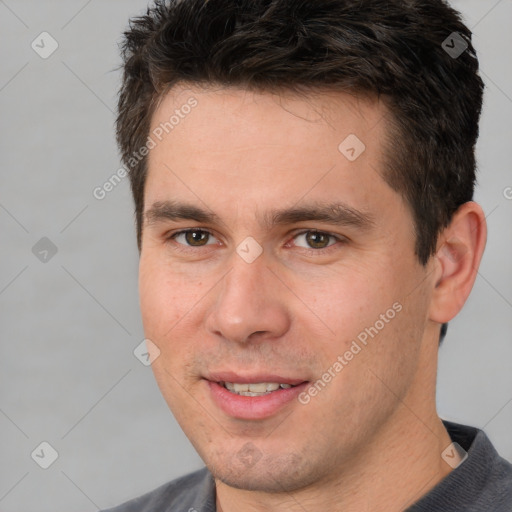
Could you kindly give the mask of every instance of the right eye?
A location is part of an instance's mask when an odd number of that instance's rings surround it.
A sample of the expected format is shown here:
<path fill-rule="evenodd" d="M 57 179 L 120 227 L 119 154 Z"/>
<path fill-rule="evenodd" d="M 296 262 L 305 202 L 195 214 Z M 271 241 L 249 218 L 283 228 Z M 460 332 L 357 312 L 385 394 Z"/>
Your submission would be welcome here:
<path fill-rule="evenodd" d="M 191 228 L 193 229 L 182 230 L 175 233 L 167 238 L 175 241 L 179 244 L 188 247 L 201 247 L 207 245 L 212 245 L 216 243 L 215 241 L 210 242 L 210 237 L 214 237 L 211 232 L 203 229 Z"/>

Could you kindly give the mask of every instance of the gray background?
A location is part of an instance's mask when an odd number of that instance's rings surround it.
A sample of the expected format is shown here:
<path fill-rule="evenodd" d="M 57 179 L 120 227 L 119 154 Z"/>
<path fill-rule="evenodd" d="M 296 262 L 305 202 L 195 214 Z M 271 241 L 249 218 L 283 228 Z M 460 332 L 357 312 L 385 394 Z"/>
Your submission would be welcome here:
<path fill-rule="evenodd" d="M 137 256 L 130 191 L 126 178 L 100 202 L 92 195 L 120 166 L 112 130 L 119 77 L 118 43 L 129 17 L 145 11 L 145 0 L 113 1 L 87 0 L 0 0 L 1 65 L 0 70 L 1 175 L 0 198 L 0 324 L 1 346 L 0 397 L 0 512 L 94 511 L 120 502 L 203 465 L 178 427 L 153 381 L 152 372 L 135 358 L 132 352 L 144 337 L 138 307 L 137 284 Z M 484 428 L 503 456 L 512 461 L 512 286 L 512 199 L 512 188 L 512 131 L 511 0 L 467 0 L 453 2 L 473 30 L 487 88 L 478 153 L 480 176 L 476 197 L 488 215 L 489 233 L 488 245 L 473 293 L 461 314 L 450 325 L 449 334 L 440 353 L 438 404 L 442 417 Z M 30 456 L 43 440 L 58 450 L 59 458 L 45 471 Z M 50 33 L 60 47 L 44 60 L 30 46 L 43 30 Z M 44 263 L 31 250 L 45 236 L 58 248 Z"/>

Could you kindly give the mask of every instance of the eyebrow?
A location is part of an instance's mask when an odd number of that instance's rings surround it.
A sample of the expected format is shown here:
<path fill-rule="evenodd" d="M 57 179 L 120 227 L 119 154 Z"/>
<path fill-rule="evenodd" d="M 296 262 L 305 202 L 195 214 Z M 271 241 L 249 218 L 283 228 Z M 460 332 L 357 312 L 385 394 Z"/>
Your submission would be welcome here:
<path fill-rule="evenodd" d="M 263 216 L 261 224 L 268 229 L 275 226 L 287 225 L 307 221 L 317 221 L 335 225 L 348 226 L 360 229 L 367 230 L 375 225 L 374 217 L 369 213 L 358 210 L 340 202 L 334 203 L 314 203 L 300 207 L 293 207 L 285 209 L 275 209 L 268 212 Z M 220 217 L 213 212 L 194 205 L 177 201 L 160 201 L 154 203 L 145 213 L 146 222 L 148 226 L 165 221 L 186 220 L 191 220 L 207 224 L 223 224 Z"/>

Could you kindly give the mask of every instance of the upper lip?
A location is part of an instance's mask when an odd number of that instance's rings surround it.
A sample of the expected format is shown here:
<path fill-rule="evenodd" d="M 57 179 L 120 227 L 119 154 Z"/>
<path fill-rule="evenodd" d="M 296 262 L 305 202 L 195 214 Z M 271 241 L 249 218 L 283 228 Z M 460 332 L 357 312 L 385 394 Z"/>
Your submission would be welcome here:
<path fill-rule="evenodd" d="M 289 384 L 294 385 L 301 384 L 307 380 L 302 378 L 286 377 L 281 375 L 271 374 L 246 374 L 242 375 L 231 371 L 223 371 L 211 373 L 205 378 L 210 381 L 215 382 L 223 382 L 247 384 L 256 383 L 268 383 Z"/>

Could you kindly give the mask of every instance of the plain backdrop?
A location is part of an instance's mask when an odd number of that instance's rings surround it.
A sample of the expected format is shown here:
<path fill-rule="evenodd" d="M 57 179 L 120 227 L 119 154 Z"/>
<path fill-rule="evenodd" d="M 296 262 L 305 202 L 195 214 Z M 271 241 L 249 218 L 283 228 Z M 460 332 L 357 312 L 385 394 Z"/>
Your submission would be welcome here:
<path fill-rule="evenodd" d="M 1 356 L 0 387 L 0 512 L 92 512 L 143 493 L 173 478 L 201 467 L 202 463 L 171 415 L 148 368 L 132 354 L 144 337 L 139 312 L 137 286 L 137 254 L 129 180 L 125 179 L 101 201 L 92 192 L 120 168 L 113 127 L 117 91 L 120 77 L 118 43 L 130 17 L 144 12 L 146 0 L 0 0 L 0 123 L 1 127 L 0 150 L 0 316 Z M 451 324 L 440 353 L 438 404 L 441 417 L 483 428 L 502 455 L 512 461 L 512 231 L 512 116 L 512 0 L 462 0 L 453 2 L 472 29 L 487 89 L 478 147 L 479 181 L 476 197 L 486 211 L 489 228 L 488 245 L 474 290 L 461 314 Z M 59 456 L 47 470 L 39 466 L 51 460 L 53 451 L 41 442 L 49 443 Z M 57 45 L 57 50 L 45 59 L 40 56 Z"/>

